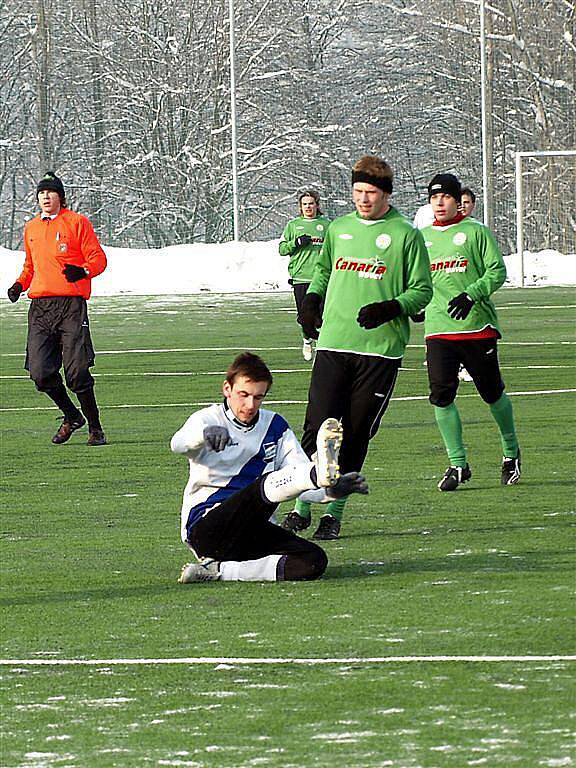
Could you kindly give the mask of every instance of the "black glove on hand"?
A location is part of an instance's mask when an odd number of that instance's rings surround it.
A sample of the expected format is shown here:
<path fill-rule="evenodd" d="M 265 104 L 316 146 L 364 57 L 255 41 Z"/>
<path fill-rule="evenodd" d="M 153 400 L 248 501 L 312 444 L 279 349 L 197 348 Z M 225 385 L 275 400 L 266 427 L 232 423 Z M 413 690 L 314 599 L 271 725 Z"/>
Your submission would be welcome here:
<path fill-rule="evenodd" d="M 225 449 L 232 441 L 232 440 L 226 427 L 217 425 L 205 427 L 203 431 L 204 444 L 207 449 L 219 452 Z"/>
<path fill-rule="evenodd" d="M 357 472 L 351 472 L 340 476 L 337 482 L 332 486 L 326 489 L 326 495 L 331 498 L 338 499 L 349 495 L 352 493 L 369 494 L 369 489 L 368 484 L 364 476 Z"/>
<path fill-rule="evenodd" d="M 415 323 L 421 323 L 425 321 L 425 312 L 423 311 L 419 313 L 414 315 L 410 315 L 410 319 Z"/>
<path fill-rule="evenodd" d="M 451 299 L 448 303 L 448 312 L 453 319 L 459 320 L 463 320 L 467 318 L 474 304 L 474 300 L 467 294 L 464 292 Z"/>
<path fill-rule="evenodd" d="M 322 301 L 320 295 L 313 293 L 307 293 L 302 302 L 300 314 L 298 320 L 303 330 L 304 335 L 309 339 L 318 339 L 319 334 L 317 329 L 321 327 L 322 323 L 321 305 Z"/>
<path fill-rule="evenodd" d="M 70 264 L 66 264 L 62 272 L 65 276 L 68 282 L 73 283 L 78 281 L 87 277 L 85 270 L 81 267 L 74 265 Z"/>
<path fill-rule="evenodd" d="M 23 287 L 21 283 L 17 281 L 8 289 L 7 294 L 8 297 L 11 302 L 14 303 L 18 300 L 23 290 Z"/>
<path fill-rule="evenodd" d="M 298 236 L 295 240 L 295 243 L 298 248 L 300 248 L 308 245 L 312 243 L 312 237 L 306 234 Z"/>
<path fill-rule="evenodd" d="M 361 308 L 358 314 L 357 321 L 359 325 L 367 329 L 373 329 L 397 317 L 401 314 L 402 309 L 400 303 L 395 299 L 369 304 Z"/>

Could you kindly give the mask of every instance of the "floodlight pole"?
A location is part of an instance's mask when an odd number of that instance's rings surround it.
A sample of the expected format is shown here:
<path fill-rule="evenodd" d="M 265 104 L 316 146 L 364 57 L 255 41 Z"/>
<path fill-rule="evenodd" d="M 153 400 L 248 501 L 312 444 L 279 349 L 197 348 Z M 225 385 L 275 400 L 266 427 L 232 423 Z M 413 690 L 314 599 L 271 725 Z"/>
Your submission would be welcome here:
<path fill-rule="evenodd" d="M 229 45 L 230 67 L 230 108 L 231 132 L 232 185 L 233 197 L 233 240 L 238 242 L 239 236 L 238 184 L 237 151 L 236 110 L 236 88 L 235 65 L 235 38 L 234 15 L 234 0 L 229 0 Z"/>
<path fill-rule="evenodd" d="M 483 201 L 483 221 L 486 226 L 489 226 L 491 218 L 489 215 L 489 187 L 488 164 L 488 134 L 487 111 L 487 81 L 486 44 L 485 13 L 485 0 L 480 0 L 480 73 L 481 95 L 481 133 L 482 155 Z"/>

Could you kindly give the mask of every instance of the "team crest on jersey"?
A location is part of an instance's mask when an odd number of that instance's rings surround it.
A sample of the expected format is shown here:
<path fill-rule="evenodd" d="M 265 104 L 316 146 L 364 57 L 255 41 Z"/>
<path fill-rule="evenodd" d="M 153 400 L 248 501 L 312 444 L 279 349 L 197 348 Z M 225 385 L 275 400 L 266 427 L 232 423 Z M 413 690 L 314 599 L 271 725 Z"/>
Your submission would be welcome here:
<path fill-rule="evenodd" d="M 322 224 L 317 224 L 316 226 L 316 230 L 320 232 L 323 232 L 324 230 L 324 225 Z"/>
<path fill-rule="evenodd" d="M 390 235 L 386 233 L 381 233 L 376 239 L 375 243 L 378 248 L 382 250 L 387 249 L 391 243 L 391 239 Z"/>
<path fill-rule="evenodd" d="M 466 233 L 462 232 L 457 232 L 454 236 L 452 240 L 453 243 L 458 246 L 462 245 L 466 242 L 467 238 L 467 237 Z"/>
<path fill-rule="evenodd" d="M 276 443 L 270 442 L 272 443 L 263 443 L 264 461 L 267 463 L 274 461 L 277 451 L 277 447 Z"/>
<path fill-rule="evenodd" d="M 58 251 L 61 253 L 66 253 L 68 249 L 68 247 L 66 243 L 59 243 L 58 247 Z"/>

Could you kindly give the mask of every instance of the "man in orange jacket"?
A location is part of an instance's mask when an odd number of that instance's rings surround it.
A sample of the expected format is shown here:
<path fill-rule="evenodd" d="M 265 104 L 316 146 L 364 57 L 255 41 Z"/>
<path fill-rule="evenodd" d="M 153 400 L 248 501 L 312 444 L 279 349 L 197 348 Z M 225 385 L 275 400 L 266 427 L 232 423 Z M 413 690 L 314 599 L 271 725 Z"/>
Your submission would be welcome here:
<path fill-rule="evenodd" d="M 106 445 L 94 392 L 94 380 L 89 369 L 94 363 L 94 352 L 88 323 L 87 302 L 91 292 L 91 279 L 106 269 L 106 256 L 88 219 L 68 209 L 62 180 L 50 171 L 39 182 L 36 190 L 40 214 L 26 224 L 24 235 L 26 256 L 22 273 L 8 291 L 10 302 L 16 302 L 24 290 L 31 300 L 28 314 L 28 331 L 25 367 L 38 390 L 44 392 L 53 400 L 63 413 L 62 424 L 51 440 L 56 444 L 65 443 L 76 430 L 88 423 L 89 433 L 87 444 L 91 446 Z M 60 370 L 63 365 L 67 387 L 77 395 L 81 410 L 73 403 L 63 383 Z"/>

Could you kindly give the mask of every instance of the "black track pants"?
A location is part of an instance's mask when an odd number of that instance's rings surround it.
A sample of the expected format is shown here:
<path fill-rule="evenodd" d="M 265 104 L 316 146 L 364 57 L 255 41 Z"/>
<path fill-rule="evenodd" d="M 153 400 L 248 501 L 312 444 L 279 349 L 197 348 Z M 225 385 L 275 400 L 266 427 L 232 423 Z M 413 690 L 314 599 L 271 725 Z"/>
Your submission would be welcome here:
<path fill-rule="evenodd" d="M 316 438 L 319 427 L 326 418 L 332 417 L 342 420 L 344 435 L 340 456 L 340 468 L 343 473 L 361 470 L 368 450 L 369 441 L 376 434 L 382 417 L 388 406 L 395 384 L 401 360 L 349 353 L 320 350 L 316 355 L 310 385 L 302 445 L 309 457 L 316 451 Z"/>
<path fill-rule="evenodd" d="M 427 369 L 430 387 L 430 404 L 440 407 L 446 407 L 454 401 L 459 386 L 458 373 L 460 364 L 463 364 L 471 376 L 480 395 L 487 404 L 493 404 L 500 398 L 505 388 L 499 366 L 496 338 L 486 339 L 455 341 L 431 338 L 426 341 Z"/>

